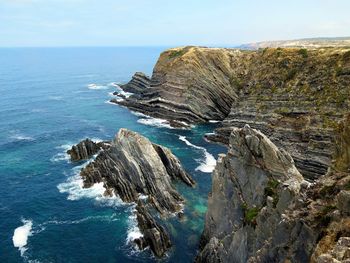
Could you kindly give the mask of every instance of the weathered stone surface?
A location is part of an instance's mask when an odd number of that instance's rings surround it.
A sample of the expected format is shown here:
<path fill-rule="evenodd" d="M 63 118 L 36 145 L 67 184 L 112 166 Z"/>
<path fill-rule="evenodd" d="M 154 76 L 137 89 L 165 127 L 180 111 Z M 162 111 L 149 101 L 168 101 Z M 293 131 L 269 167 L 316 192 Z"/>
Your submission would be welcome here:
<path fill-rule="evenodd" d="M 134 242 L 139 246 L 140 249 L 145 249 L 148 245 L 150 248 L 157 257 L 163 257 L 170 247 L 172 246 L 169 234 L 167 232 L 164 227 L 159 224 L 151 215 L 147 209 L 145 208 L 143 204 L 139 202 L 136 210 L 138 225 L 144 235 Z"/>
<path fill-rule="evenodd" d="M 124 202 L 135 202 L 139 204 L 136 208 L 138 225 L 144 237 L 134 241 L 142 249 L 149 246 L 154 254 L 159 257 L 164 255 L 171 245 L 170 238 L 166 231 L 152 216 L 152 207 L 164 217 L 180 212 L 183 206 L 184 199 L 176 190 L 173 185 L 173 181 L 177 180 L 185 183 L 190 186 L 194 186 L 195 182 L 183 169 L 178 159 L 165 147 L 152 143 L 146 138 L 135 132 L 125 129 L 120 129 L 114 140 L 110 143 L 110 147 L 99 152 L 96 158 L 83 169 L 80 174 L 83 177 L 84 187 L 91 187 L 93 184 L 103 182 L 106 189 L 106 194 L 114 194 L 120 197 Z M 143 205 L 139 200 L 142 195 L 147 201 Z"/>
<path fill-rule="evenodd" d="M 308 49 L 290 48 L 278 49 L 274 48 L 252 51 L 195 47 L 174 48 L 162 53 L 154 69 L 149 88 L 145 89 L 137 95 L 115 102 L 151 116 L 169 120 L 173 126 L 186 126 L 182 123 L 198 123 L 210 120 L 223 120 L 223 127 L 217 130 L 217 136 L 209 136 L 210 139 L 226 143 L 231 127 L 242 127 L 246 124 L 263 132 L 279 147 L 288 151 L 294 160 L 296 166 L 306 178 L 314 179 L 326 173 L 331 161 L 335 145 L 334 131 L 335 125 L 350 109 L 350 63 L 349 48 Z"/>
<path fill-rule="evenodd" d="M 230 56 L 237 52 L 236 50 L 210 49 L 191 47 L 177 48 L 168 50 L 162 53 L 154 69 L 150 84 L 150 88 L 144 89 L 140 96 L 132 96 L 122 101 L 113 101 L 129 108 L 151 116 L 168 120 L 177 126 L 181 126 L 181 122 L 190 123 L 194 123 L 203 122 L 214 119 L 222 119 L 229 113 L 232 102 L 238 97 L 234 88 L 230 82 L 231 69 L 230 60 Z"/>
<path fill-rule="evenodd" d="M 350 215 L 350 190 L 342 190 L 337 196 L 337 206 L 340 212 L 347 215 Z"/>
<path fill-rule="evenodd" d="M 150 87 L 150 78 L 143 73 L 141 72 L 136 72 L 130 81 L 126 84 L 119 86 L 126 92 L 128 92 L 136 94 L 142 93 L 145 90 Z"/>
<path fill-rule="evenodd" d="M 311 184 L 305 181 L 296 168 L 290 155 L 277 147 L 262 133 L 247 126 L 243 128 L 233 128 L 229 140 L 229 150 L 227 154 L 220 155 L 213 177 L 212 191 L 209 196 L 205 227 L 202 237 L 201 250 L 196 260 L 198 262 L 326 262 L 350 262 L 349 247 L 347 241 L 350 237 L 349 197 L 350 173 L 333 171 Z M 337 137 L 341 141 L 344 134 Z M 348 144 L 342 144 L 347 150 Z M 342 154 L 336 155 L 341 159 Z"/>
<path fill-rule="evenodd" d="M 71 157 L 72 162 L 73 161 L 78 161 L 88 159 L 92 157 L 92 155 L 96 154 L 99 150 L 108 148 L 109 146 L 110 145 L 106 142 L 99 142 L 97 143 L 87 138 L 76 145 L 75 145 L 69 150 L 67 152 Z"/>
<path fill-rule="evenodd" d="M 305 262 L 310 256 L 317 237 L 311 228 L 300 219 L 296 220 L 289 213 L 296 205 L 296 197 L 300 195 L 300 191 L 303 182 L 303 178 L 294 165 L 292 158 L 284 151 L 279 149 L 264 135 L 258 131 L 246 126 L 241 129 L 234 129 L 230 138 L 230 148 L 228 154 L 220 156 L 213 177 L 212 191 L 208 201 L 208 211 L 206 215 L 206 221 L 202 239 L 202 250 L 198 257 L 196 262 L 282 262 L 287 259 L 293 259 L 293 262 Z"/>
<path fill-rule="evenodd" d="M 172 185 L 172 179 L 178 179 L 192 186 L 194 185 L 194 181 L 190 177 L 183 169 L 179 161 L 167 148 L 153 144 L 146 138 L 135 132 L 125 129 L 121 129 L 111 143 L 110 148 L 100 153 L 93 162 L 88 165 L 80 172 L 84 180 L 84 186 L 89 187 L 96 183 L 103 182 L 107 190 L 110 189 L 125 202 L 134 202 L 138 200 L 139 194 L 148 196 L 154 207 L 161 213 L 176 212 L 180 210 L 183 199 L 177 192 Z"/>
<path fill-rule="evenodd" d="M 343 172 L 350 172 L 350 113 L 349 113 L 342 122 L 339 123 L 338 128 L 336 146 L 336 150 L 335 163 L 333 167 L 336 171 Z"/>

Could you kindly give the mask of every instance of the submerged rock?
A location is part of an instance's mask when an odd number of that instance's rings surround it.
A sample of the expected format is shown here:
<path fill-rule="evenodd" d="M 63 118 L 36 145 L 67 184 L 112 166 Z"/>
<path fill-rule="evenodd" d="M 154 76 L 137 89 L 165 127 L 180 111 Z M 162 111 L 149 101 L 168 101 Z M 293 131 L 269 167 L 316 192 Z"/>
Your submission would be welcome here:
<path fill-rule="evenodd" d="M 76 145 L 75 145 L 69 150 L 67 152 L 70 156 L 72 161 L 78 161 L 88 159 L 99 151 L 99 150 L 108 148 L 109 147 L 108 143 L 104 142 L 97 142 L 97 143 L 87 138 Z"/>
<path fill-rule="evenodd" d="M 153 208 L 160 213 L 162 217 L 165 217 L 182 210 L 184 199 L 176 190 L 173 185 L 173 181 L 181 181 L 190 186 L 194 186 L 195 182 L 183 169 L 178 159 L 165 147 L 152 143 L 146 138 L 135 132 L 125 129 L 120 129 L 114 140 L 111 142 L 110 147 L 99 152 L 98 156 L 79 173 L 83 177 L 84 187 L 91 187 L 93 184 L 103 182 L 106 189 L 106 194 L 114 194 L 118 196 L 125 202 L 133 202 L 138 203 L 137 209 L 137 218 L 139 227 L 144 237 L 134 241 L 141 248 L 150 247 L 153 253 L 157 256 L 163 256 L 171 243 L 168 235 L 165 230 L 152 216 L 152 210 Z M 142 197 L 147 200 L 145 206 L 138 200 Z"/>

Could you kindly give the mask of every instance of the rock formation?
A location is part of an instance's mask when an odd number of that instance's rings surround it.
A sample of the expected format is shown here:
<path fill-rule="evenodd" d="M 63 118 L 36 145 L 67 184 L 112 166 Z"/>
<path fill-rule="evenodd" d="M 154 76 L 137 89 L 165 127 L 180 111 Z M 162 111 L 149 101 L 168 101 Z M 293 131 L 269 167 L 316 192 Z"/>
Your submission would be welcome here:
<path fill-rule="evenodd" d="M 145 207 L 140 201 L 137 207 L 137 218 L 138 224 L 140 229 L 142 229 L 143 236 L 139 238 L 134 241 L 140 249 L 145 249 L 148 245 L 150 248 L 157 257 L 162 257 L 168 250 L 172 246 L 171 242 L 170 237 L 165 228 L 158 223 L 156 221 Z"/>
<path fill-rule="evenodd" d="M 199 123 L 211 120 L 224 120 L 222 128 L 217 129 L 216 134 L 207 138 L 227 145 L 231 127 L 242 127 L 247 123 L 253 128 L 261 130 L 265 134 L 278 146 L 287 150 L 295 161 L 295 165 L 306 178 L 314 179 L 324 174 L 329 166 L 334 148 L 334 126 L 350 109 L 350 50 L 345 48 L 310 49 L 294 48 L 274 48 L 252 51 L 244 51 L 236 49 L 203 48 L 199 47 L 185 47 L 167 50 L 161 54 L 153 72 L 149 87 L 144 89 L 137 95 L 114 102 L 151 116 L 169 120 L 172 126 L 187 126 L 183 123 Z"/>
<path fill-rule="evenodd" d="M 90 158 L 100 150 L 105 149 L 109 147 L 108 143 L 104 142 L 99 142 L 97 143 L 87 138 L 87 139 L 84 140 L 75 145 L 69 150 L 67 152 L 70 156 L 72 161 L 76 161 L 85 160 Z"/>
<path fill-rule="evenodd" d="M 143 73 L 141 72 L 136 72 L 130 81 L 126 84 L 119 86 L 126 92 L 131 92 L 129 93 L 139 94 L 141 93 L 150 86 L 150 78 Z"/>
<path fill-rule="evenodd" d="M 238 97 L 234 88 L 230 82 L 230 71 L 231 73 L 230 56 L 236 51 L 216 49 L 203 53 L 201 49 L 190 47 L 183 48 L 171 49 L 162 53 L 154 69 L 149 88 L 143 90 L 140 96 L 132 96 L 122 101 L 113 101 L 136 111 L 155 117 L 169 120 L 176 125 L 203 122 L 214 119 L 222 119 L 229 113 L 232 102 Z"/>
<path fill-rule="evenodd" d="M 349 241 L 350 232 L 349 201 L 349 194 L 350 174 L 331 173 L 321 178 L 313 184 L 306 182 L 295 166 L 293 160 L 289 154 L 283 150 L 278 148 L 262 133 L 246 125 L 244 128 L 233 128 L 229 140 L 229 150 L 227 154 L 220 156 L 213 177 L 212 191 L 209 196 L 205 227 L 202 238 L 201 251 L 197 258 L 197 262 L 314 262 L 342 262 L 350 259 L 350 249 L 347 245 Z"/>
<path fill-rule="evenodd" d="M 178 180 L 183 182 L 190 186 L 194 186 L 195 182 L 183 169 L 178 159 L 172 154 L 170 150 L 162 146 L 152 143 L 146 138 L 135 132 L 125 129 L 120 129 L 114 140 L 111 142 L 110 147 L 99 152 L 98 156 L 82 170 L 80 174 L 83 177 L 84 187 L 91 187 L 93 184 L 103 182 L 106 189 L 106 194 L 110 195 L 114 194 L 118 196 L 125 202 L 138 202 L 137 213 L 138 224 L 144 236 L 136 241 L 140 248 L 150 247 L 154 254 L 159 257 L 163 256 L 171 244 L 170 239 L 164 228 L 152 217 L 151 208 L 156 209 L 163 218 L 173 213 L 177 213 L 181 211 L 184 200 L 172 185 L 173 181 Z M 146 198 L 147 202 L 143 204 L 139 201 L 140 197 Z"/>

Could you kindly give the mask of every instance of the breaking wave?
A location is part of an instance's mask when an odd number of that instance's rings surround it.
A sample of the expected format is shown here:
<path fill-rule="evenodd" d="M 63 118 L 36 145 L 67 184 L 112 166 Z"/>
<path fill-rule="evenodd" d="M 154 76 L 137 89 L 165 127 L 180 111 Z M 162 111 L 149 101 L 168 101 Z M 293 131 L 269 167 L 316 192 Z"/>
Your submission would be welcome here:
<path fill-rule="evenodd" d="M 28 237 L 32 235 L 32 229 L 33 223 L 31 220 L 27 220 L 23 219 L 22 221 L 23 225 L 19 227 L 17 227 L 14 231 L 14 233 L 12 238 L 14 247 L 16 247 L 18 248 L 20 252 L 22 257 L 27 249 L 26 246 L 28 241 Z"/>
<path fill-rule="evenodd" d="M 186 136 L 179 136 L 179 139 L 184 142 L 187 143 L 185 144 L 199 150 L 202 150 L 204 155 L 204 159 L 200 160 L 199 161 L 200 165 L 195 169 L 204 173 L 211 173 L 214 169 L 216 165 L 216 160 L 213 155 L 208 152 L 204 147 L 198 146 L 193 144 L 186 139 Z"/>

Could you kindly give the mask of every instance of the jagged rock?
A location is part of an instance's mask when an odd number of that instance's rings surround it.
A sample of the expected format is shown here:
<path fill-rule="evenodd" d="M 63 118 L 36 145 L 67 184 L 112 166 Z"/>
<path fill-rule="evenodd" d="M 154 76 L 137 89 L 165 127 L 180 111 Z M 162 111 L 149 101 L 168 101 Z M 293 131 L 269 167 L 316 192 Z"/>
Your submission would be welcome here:
<path fill-rule="evenodd" d="M 97 143 L 87 138 L 76 145 L 75 145 L 69 150 L 67 152 L 70 156 L 72 161 L 78 161 L 86 159 L 89 159 L 92 155 L 96 154 L 99 150 L 108 148 L 108 143 L 104 142 L 99 142 Z"/>
<path fill-rule="evenodd" d="M 300 219 L 295 221 L 287 212 L 296 206 L 296 198 L 299 194 L 303 178 L 295 167 L 292 159 L 288 153 L 279 149 L 262 133 L 245 125 L 243 129 L 235 128 L 230 137 L 230 148 L 227 155 L 220 155 L 213 176 L 212 192 L 208 200 L 208 210 L 206 216 L 205 227 L 202 238 L 202 250 L 197 258 L 197 262 L 282 262 L 290 258 L 295 262 L 306 262 L 312 253 L 312 248 L 318 236 L 313 232 L 311 228 Z"/>
<path fill-rule="evenodd" d="M 124 202 L 137 202 L 139 194 L 148 196 L 153 205 L 160 213 L 175 212 L 180 210 L 183 199 L 174 188 L 171 183 L 173 178 L 181 180 L 187 184 L 193 186 L 195 181 L 185 172 L 177 158 L 173 155 L 169 149 L 159 145 L 153 144 L 146 138 L 135 132 L 125 129 L 121 129 L 111 143 L 110 148 L 99 153 L 95 160 L 85 167 L 81 172 L 84 182 L 84 187 L 89 187 L 96 183 L 103 182 L 107 189 L 112 189 Z"/>
<path fill-rule="evenodd" d="M 247 123 L 253 128 L 260 130 L 265 134 L 279 147 L 288 151 L 294 160 L 296 166 L 305 178 L 315 179 L 326 173 L 331 161 L 334 150 L 334 133 L 335 125 L 350 109 L 350 61 L 347 48 L 310 49 L 306 51 L 298 48 L 269 49 L 250 51 L 243 51 L 235 49 L 226 49 L 195 47 L 185 47 L 167 50 L 161 54 L 153 72 L 149 87 L 136 96 L 131 96 L 124 100 L 113 100 L 114 102 L 151 116 L 168 120 L 172 126 L 185 127 L 183 123 L 199 123 L 211 120 L 223 120 L 223 127 L 217 130 L 217 136 L 209 136 L 210 139 L 228 144 L 228 139 L 231 127 L 242 127 Z"/>
<path fill-rule="evenodd" d="M 126 84 L 119 86 L 126 92 L 128 92 L 136 94 L 142 93 L 146 88 L 147 90 L 150 86 L 150 78 L 143 73 L 141 72 L 136 72 L 130 81 Z"/>
<path fill-rule="evenodd" d="M 339 123 L 337 141 L 336 145 L 336 149 L 335 164 L 333 168 L 337 171 L 346 172 L 350 172 L 350 114 L 348 114 L 344 119 L 343 121 Z"/>
<path fill-rule="evenodd" d="M 155 219 L 151 215 L 145 207 L 139 202 L 136 208 L 137 212 L 136 211 L 137 216 L 138 226 L 142 232 L 143 236 L 134 241 L 138 245 L 140 249 L 144 249 L 149 246 L 150 248 L 157 257 L 163 257 L 170 247 L 172 246 L 169 234 L 167 232 L 164 227 L 157 223 Z"/>
<path fill-rule="evenodd" d="M 337 204 L 339 211 L 345 214 L 350 215 L 350 191 L 342 190 L 337 196 Z"/>
<path fill-rule="evenodd" d="M 347 241 L 350 237 L 349 196 L 350 174 L 342 172 L 330 172 L 312 184 L 305 181 L 294 165 L 293 160 L 288 153 L 277 147 L 262 133 L 246 125 L 244 128 L 233 128 L 229 140 L 229 150 L 227 154 L 220 154 L 213 176 L 212 193 L 209 195 L 205 226 L 201 242 L 201 250 L 196 260 L 198 262 L 318 262 L 350 262 L 350 255 Z M 343 150 L 349 146 L 345 143 Z M 342 158 L 342 154 L 335 156 Z"/>
<path fill-rule="evenodd" d="M 172 182 L 176 180 L 181 181 L 190 186 L 194 186 L 195 182 L 183 169 L 178 159 L 165 147 L 152 143 L 146 138 L 135 132 L 125 129 L 120 129 L 114 140 L 111 143 L 109 148 L 99 152 L 98 156 L 82 170 L 80 174 L 83 177 L 84 187 L 91 187 L 93 184 L 103 182 L 106 189 L 106 194 L 114 194 L 120 197 L 124 202 L 139 202 L 136 208 L 138 225 L 144 236 L 134 242 L 142 249 L 149 246 L 154 254 L 159 257 L 163 256 L 171 245 L 170 239 L 164 227 L 163 227 L 153 219 L 150 211 L 152 207 L 164 217 L 180 212 L 183 206 L 184 199 L 182 197 L 173 186 Z M 147 202 L 145 206 L 139 200 L 141 195 L 146 196 Z"/>
<path fill-rule="evenodd" d="M 194 47 L 179 48 L 171 49 L 162 53 L 154 69 L 149 88 L 143 90 L 140 96 L 132 96 L 122 101 L 112 100 L 114 102 L 156 118 L 166 119 L 176 126 L 186 126 L 183 122 L 188 124 L 193 123 L 204 122 L 210 120 L 223 119 L 229 113 L 232 102 L 238 97 L 233 86 L 230 83 L 231 70 L 230 65 L 230 56 L 236 52 L 235 50 L 213 49 L 206 53 L 207 49 L 202 49 Z"/>
<path fill-rule="evenodd" d="M 348 237 L 341 237 L 336 244 L 332 251 L 328 254 L 323 254 L 319 257 L 318 262 L 323 263 L 337 263 L 341 262 L 348 263 L 350 262 L 350 238 Z"/>

